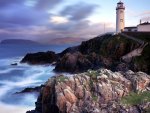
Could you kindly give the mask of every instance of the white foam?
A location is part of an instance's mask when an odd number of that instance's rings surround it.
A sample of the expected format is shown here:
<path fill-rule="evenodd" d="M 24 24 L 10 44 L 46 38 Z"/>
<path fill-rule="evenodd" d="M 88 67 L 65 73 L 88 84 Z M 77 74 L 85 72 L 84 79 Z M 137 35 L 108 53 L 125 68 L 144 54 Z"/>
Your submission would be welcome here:
<path fill-rule="evenodd" d="M 0 74 L 5 74 L 10 73 L 11 75 L 11 71 L 16 70 L 22 70 L 24 74 L 20 75 L 13 76 L 13 80 L 12 80 L 8 78 L 5 80 L 0 80 L 0 85 L 1 83 L 0 90 L 0 109 L 0 113 L 24 113 L 29 110 L 34 109 L 34 102 L 35 102 L 37 98 L 34 94 L 30 94 L 20 95 L 21 96 L 21 100 L 20 100 L 16 103 L 20 103 L 17 105 L 9 105 L 5 103 L 2 103 L 1 100 L 5 98 L 7 99 L 8 92 L 10 97 L 11 96 L 10 91 L 12 94 L 16 93 L 12 91 L 17 91 L 14 89 L 18 89 L 26 87 L 31 87 L 41 85 L 41 83 L 43 83 L 46 81 L 42 81 L 46 79 L 46 80 L 51 76 L 55 74 L 51 71 L 55 68 L 51 66 L 31 66 L 27 64 L 19 64 L 19 62 L 17 66 L 10 66 L 10 59 L 6 59 L 4 60 L 0 60 L 0 63 L 4 62 L 5 63 L 0 66 L 4 66 L 7 68 L 3 70 L 0 70 Z M 19 96 L 18 99 L 20 99 Z M 13 100 L 10 101 L 13 102 Z M 24 104 L 26 106 L 23 106 Z M 20 106 L 21 104 L 22 106 Z M 8 66 L 10 67 L 7 67 Z"/>
<path fill-rule="evenodd" d="M 20 106 L 16 105 L 18 106 L 6 104 L 2 103 L 0 103 L 0 113 L 26 113 L 26 111 L 34 109 L 34 107 L 22 106 Z"/>
<path fill-rule="evenodd" d="M 7 95 L 7 93 L 11 88 L 12 87 L 4 86 L 2 87 L 0 87 L 0 100 L 1 98 L 1 97 L 5 95 L 6 93 Z"/>

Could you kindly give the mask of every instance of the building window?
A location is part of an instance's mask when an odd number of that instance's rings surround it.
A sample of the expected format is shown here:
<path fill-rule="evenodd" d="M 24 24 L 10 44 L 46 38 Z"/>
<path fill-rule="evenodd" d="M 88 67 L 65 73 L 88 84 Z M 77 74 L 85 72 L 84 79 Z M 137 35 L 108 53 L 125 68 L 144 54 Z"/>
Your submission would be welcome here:
<path fill-rule="evenodd" d="M 123 13 L 123 11 L 120 11 L 120 13 Z"/>
<path fill-rule="evenodd" d="M 123 22 L 123 19 L 120 19 L 120 22 Z"/>

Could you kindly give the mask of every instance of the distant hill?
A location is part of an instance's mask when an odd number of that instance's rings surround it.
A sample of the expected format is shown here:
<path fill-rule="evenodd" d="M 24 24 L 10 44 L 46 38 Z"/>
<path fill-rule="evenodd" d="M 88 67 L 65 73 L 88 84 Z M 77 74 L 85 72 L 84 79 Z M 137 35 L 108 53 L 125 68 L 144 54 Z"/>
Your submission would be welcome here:
<path fill-rule="evenodd" d="M 52 39 L 46 43 L 50 44 L 54 44 L 55 46 L 55 44 L 58 45 L 62 44 L 66 44 L 79 43 L 86 40 L 87 39 L 81 38 L 69 38 L 65 37 L 67 38 L 58 38 Z"/>
<path fill-rule="evenodd" d="M 27 44 L 30 45 L 28 44 L 34 45 L 32 44 L 36 45 L 40 43 L 34 41 L 22 39 L 5 39 L 7 40 L 2 40 L 0 43 L 1 44 Z"/>

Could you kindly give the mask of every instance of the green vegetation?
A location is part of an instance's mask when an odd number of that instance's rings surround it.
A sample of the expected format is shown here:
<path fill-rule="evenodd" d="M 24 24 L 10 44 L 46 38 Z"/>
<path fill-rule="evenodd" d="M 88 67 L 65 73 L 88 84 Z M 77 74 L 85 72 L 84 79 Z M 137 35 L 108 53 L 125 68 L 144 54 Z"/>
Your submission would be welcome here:
<path fill-rule="evenodd" d="M 121 99 L 121 103 L 125 105 L 130 106 L 136 105 L 148 102 L 150 102 L 150 92 L 146 91 L 145 92 L 141 92 L 137 93 L 133 92 L 129 94 L 129 95 L 124 97 Z"/>
<path fill-rule="evenodd" d="M 95 101 L 97 101 L 98 97 L 94 95 L 92 95 L 92 99 Z"/>
<path fill-rule="evenodd" d="M 97 72 L 99 71 L 89 70 L 87 72 L 87 76 L 89 76 L 90 77 L 89 86 L 91 90 L 92 93 L 94 90 L 94 83 L 97 83 L 98 82 L 97 77 L 98 76 L 99 76 L 101 75 Z"/>
<path fill-rule="evenodd" d="M 132 36 L 138 39 L 142 40 L 146 42 L 150 42 L 150 33 L 148 32 L 126 32 L 124 33 L 130 36 Z"/>
<path fill-rule="evenodd" d="M 140 70 L 145 71 L 149 73 L 150 71 L 146 70 L 150 68 L 149 65 L 150 67 L 150 62 L 149 64 L 150 60 L 150 44 L 145 47 L 143 52 L 141 56 L 137 57 L 134 58 L 135 65 L 138 65 L 139 69 Z"/>
<path fill-rule="evenodd" d="M 118 35 L 114 35 L 114 36 L 109 37 L 101 42 L 99 50 L 99 52 L 102 58 L 107 58 L 106 61 L 110 59 L 109 58 L 113 60 L 112 65 L 116 66 L 116 65 L 121 62 L 116 62 L 121 60 L 119 59 L 124 55 L 141 46 L 135 41 L 127 38 L 123 36 Z M 131 68 L 135 68 L 132 70 L 140 71 L 138 70 L 143 71 L 149 73 L 150 73 L 149 69 L 150 67 L 150 44 L 148 44 L 144 49 L 141 56 L 135 57 L 133 58 L 131 63 L 131 67 Z M 150 33 L 130 33 L 127 35 L 137 38 L 146 42 L 150 42 Z M 134 67 L 132 67 L 132 66 L 136 66 Z"/>
<path fill-rule="evenodd" d="M 120 54 L 120 51 L 125 53 L 123 53 L 123 54 L 130 51 L 131 48 L 128 48 L 132 45 L 136 45 L 138 43 L 134 41 L 122 36 L 119 35 L 115 35 L 110 38 L 103 40 L 103 41 L 100 48 L 100 54 L 104 57 L 111 57 L 109 56 L 114 57 L 116 58 L 117 57 L 115 56 Z M 119 54 L 116 53 L 118 52 Z M 119 55 L 118 58 L 120 57 Z"/>
<path fill-rule="evenodd" d="M 100 76 L 98 72 L 99 71 L 89 70 L 88 69 L 87 74 L 92 80 L 97 80 L 97 76 Z"/>
<path fill-rule="evenodd" d="M 63 75 L 62 75 L 57 78 L 57 82 L 64 82 L 69 79 L 67 78 L 69 77 L 67 77 Z"/>

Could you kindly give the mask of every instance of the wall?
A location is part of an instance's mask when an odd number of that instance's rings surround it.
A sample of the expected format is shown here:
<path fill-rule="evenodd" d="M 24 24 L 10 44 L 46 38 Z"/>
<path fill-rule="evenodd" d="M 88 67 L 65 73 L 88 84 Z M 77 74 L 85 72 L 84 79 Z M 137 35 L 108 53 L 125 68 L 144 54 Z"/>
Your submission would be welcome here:
<path fill-rule="evenodd" d="M 137 31 L 137 28 L 125 28 L 124 31 L 127 32 L 133 32 Z"/>
<path fill-rule="evenodd" d="M 138 25 L 138 31 L 143 32 L 150 32 L 150 24 L 146 25 Z"/>

